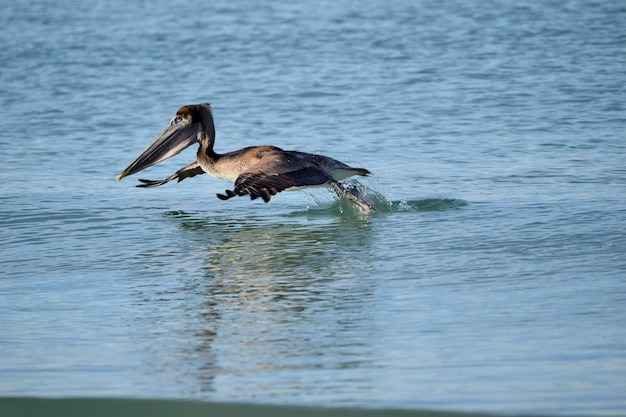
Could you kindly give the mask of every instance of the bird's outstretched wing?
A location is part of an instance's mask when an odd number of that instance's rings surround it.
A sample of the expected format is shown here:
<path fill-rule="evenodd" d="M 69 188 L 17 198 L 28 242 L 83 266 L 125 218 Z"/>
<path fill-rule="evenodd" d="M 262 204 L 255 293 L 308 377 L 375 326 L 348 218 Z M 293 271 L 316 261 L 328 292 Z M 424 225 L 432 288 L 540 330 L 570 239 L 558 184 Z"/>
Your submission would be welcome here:
<path fill-rule="evenodd" d="M 280 150 L 276 150 L 267 154 L 249 170 L 239 175 L 235 182 L 234 190 L 226 190 L 224 194 L 217 195 L 220 199 L 225 200 L 237 196 L 250 195 L 251 199 L 262 198 L 265 203 L 269 202 L 272 196 L 286 189 L 297 187 L 313 186 L 325 184 L 332 180 L 332 176 L 317 165 L 301 157 Z"/>
<path fill-rule="evenodd" d="M 142 183 L 136 187 L 147 188 L 160 186 L 165 184 L 173 180 L 177 179 L 179 182 L 187 178 L 191 177 L 205 173 L 197 161 L 182 168 L 175 173 L 166 178 L 162 180 L 156 180 L 138 179 Z"/>

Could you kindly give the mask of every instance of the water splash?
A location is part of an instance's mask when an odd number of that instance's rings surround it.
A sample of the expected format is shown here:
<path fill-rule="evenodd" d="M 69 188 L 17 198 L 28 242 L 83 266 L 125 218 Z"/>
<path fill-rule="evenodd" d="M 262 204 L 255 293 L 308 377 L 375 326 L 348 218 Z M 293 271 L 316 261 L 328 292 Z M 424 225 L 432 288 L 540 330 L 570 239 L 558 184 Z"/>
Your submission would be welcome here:
<path fill-rule="evenodd" d="M 365 218 L 387 213 L 420 212 L 440 211 L 460 208 L 469 205 L 466 201 L 460 199 L 446 198 L 433 198 L 393 200 L 388 200 L 383 193 L 377 191 L 356 181 L 350 181 L 347 186 L 358 191 L 358 195 L 372 205 L 374 212 L 367 212 L 362 209 L 346 198 L 342 197 L 334 200 L 329 204 L 316 196 L 315 194 L 308 194 L 309 198 L 313 201 L 314 205 L 309 205 L 308 210 L 309 214 L 313 213 L 333 215 L 338 215 L 344 217 L 352 217 Z"/>

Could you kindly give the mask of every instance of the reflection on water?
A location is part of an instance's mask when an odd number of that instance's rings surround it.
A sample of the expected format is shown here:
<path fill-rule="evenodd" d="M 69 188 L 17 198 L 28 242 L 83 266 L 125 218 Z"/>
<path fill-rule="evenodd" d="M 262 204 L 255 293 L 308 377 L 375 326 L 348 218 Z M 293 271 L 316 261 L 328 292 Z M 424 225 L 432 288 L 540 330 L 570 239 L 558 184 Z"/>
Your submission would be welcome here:
<path fill-rule="evenodd" d="M 257 279 L 261 277 L 305 277 L 313 279 L 328 278 L 329 274 L 336 275 L 343 269 L 363 261 L 363 253 L 367 248 L 370 224 L 366 222 L 345 224 L 347 223 L 291 224 L 268 222 L 262 219 L 249 218 L 242 221 L 238 219 L 227 219 L 223 224 L 212 220 L 190 219 L 182 221 L 179 226 L 192 233 L 189 238 L 195 242 L 206 242 L 206 261 L 205 272 L 207 277 L 214 277 L 226 276 L 232 279 L 243 280 Z M 336 255 L 341 255 L 343 259 L 338 259 Z"/>
<path fill-rule="evenodd" d="M 368 194 L 377 198 L 377 212 L 372 216 L 361 216 L 350 201 L 335 198 L 329 203 L 322 202 L 305 211 L 291 211 L 280 208 L 270 216 L 264 211 L 257 214 L 228 207 L 223 212 L 190 210 L 165 211 L 157 221 L 147 223 L 145 232 L 168 244 L 145 245 L 139 253 L 127 258 L 139 275 L 146 275 L 146 281 L 137 281 L 136 291 L 144 309 L 154 310 L 152 317 L 142 317 L 154 330 L 136 336 L 139 344 L 154 339 L 147 347 L 148 357 L 166 365 L 150 372 L 166 380 L 174 378 L 186 395 L 210 398 L 240 398 L 241 392 L 255 392 L 270 399 L 280 400 L 308 393 L 322 396 L 332 394 L 340 401 L 353 402 L 359 397 L 366 398 L 374 385 L 376 356 L 371 341 L 376 312 L 373 308 L 380 277 L 376 273 L 374 242 L 385 232 L 374 219 L 391 212 L 412 212 L 454 209 L 467 204 L 461 200 L 431 199 L 388 202 L 381 194 Z M 174 370 L 168 367 L 172 357 L 189 368 Z"/>
<path fill-rule="evenodd" d="M 202 276 L 182 290 L 189 293 L 178 297 L 198 298 L 196 312 L 198 319 L 194 330 L 194 349 L 183 348 L 199 367 L 195 374 L 202 392 L 213 392 L 215 378 L 232 381 L 223 385 L 236 391 L 221 394 L 234 397 L 247 387 L 255 392 L 263 392 L 272 398 L 348 386 L 367 391 L 371 386 L 365 377 L 347 374 L 338 380 L 327 371 L 331 369 L 357 369 L 369 365 L 372 359 L 367 340 L 371 323 L 367 305 L 373 296 L 375 281 L 364 278 L 371 269 L 370 261 L 372 226 L 370 222 L 353 218 L 319 218 L 313 221 L 292 217 L 269 218 L 250 216 L 236 218 L 232 216 L 212 217 L 206 213 L 174 211 L 165 213 L 177 230 L 181 252 L 201 263 Z M 300 380 L 304 370 L 327 370 L 305 380 Z"/>

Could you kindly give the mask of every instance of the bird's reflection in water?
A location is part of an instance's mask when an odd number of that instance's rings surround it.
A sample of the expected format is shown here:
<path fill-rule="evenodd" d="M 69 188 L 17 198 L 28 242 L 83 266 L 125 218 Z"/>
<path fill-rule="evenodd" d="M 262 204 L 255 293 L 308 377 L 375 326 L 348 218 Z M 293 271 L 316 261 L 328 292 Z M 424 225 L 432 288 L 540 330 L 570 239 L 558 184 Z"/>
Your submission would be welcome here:
<path fill-rule="evenodd" d="M 294 394 L 293 390 L 304 391 L 337 390 L 337 385 L 348 383 L 358 390 L 368 390 L 370 385 L 362 372 L 352 374 L 346 371 L 365 367 L 372 361 L 369 346 L 372 322 L 368 307 L 373 297 L 373 279 L 369 278 L 371 223 L 366 221 L 350 221 L 322 219 L 311 220 L 276 218 L 271 219 L 248 216 L 242 219 L 211 217 L 179 212 L 170 214 L 184 233 L 189 250 L 203 257 L 202 278 L 204 327 L 212 329 L 206 337 L 200 337 L 200 350 L 212 350 L 213 359 L 207 366 L 205 377 L 212 380 L 218 373 L 228 395 L 235 397 L 246 390 L 261 396 L 268 395 L 275 397 Z M 320 369 L 328 369 L 325 373 L 313 372 Z"/>

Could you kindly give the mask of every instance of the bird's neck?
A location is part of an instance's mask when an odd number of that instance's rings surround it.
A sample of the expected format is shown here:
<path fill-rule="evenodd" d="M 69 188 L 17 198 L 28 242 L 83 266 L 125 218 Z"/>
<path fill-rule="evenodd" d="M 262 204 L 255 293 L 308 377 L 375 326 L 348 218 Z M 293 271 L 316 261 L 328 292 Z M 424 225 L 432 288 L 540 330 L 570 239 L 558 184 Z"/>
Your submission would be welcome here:
<path fill-rule="evenodd" d="M 202 129 L 198 133 L 198 137 L 199 147 L 197 155 L 198 161 L 199 162 L 205 161 L 205 163 L 213 164 L 222 156 L 213 151 L 215 136 L 215 128 L 212 113 L 209 106 L 200 106 L 201 122 Z"/>
<path fill-rule="evenodd" d="M 200 145 L 197 154 L 197 158 L 198 162 L 208 164 L 212 164 L 216 162 L 221 156 L 221 155 L 215 152 L 213 148 L 214 142 L 208 135 L 204 135 L 202 139 L 199 144 Z"/>

